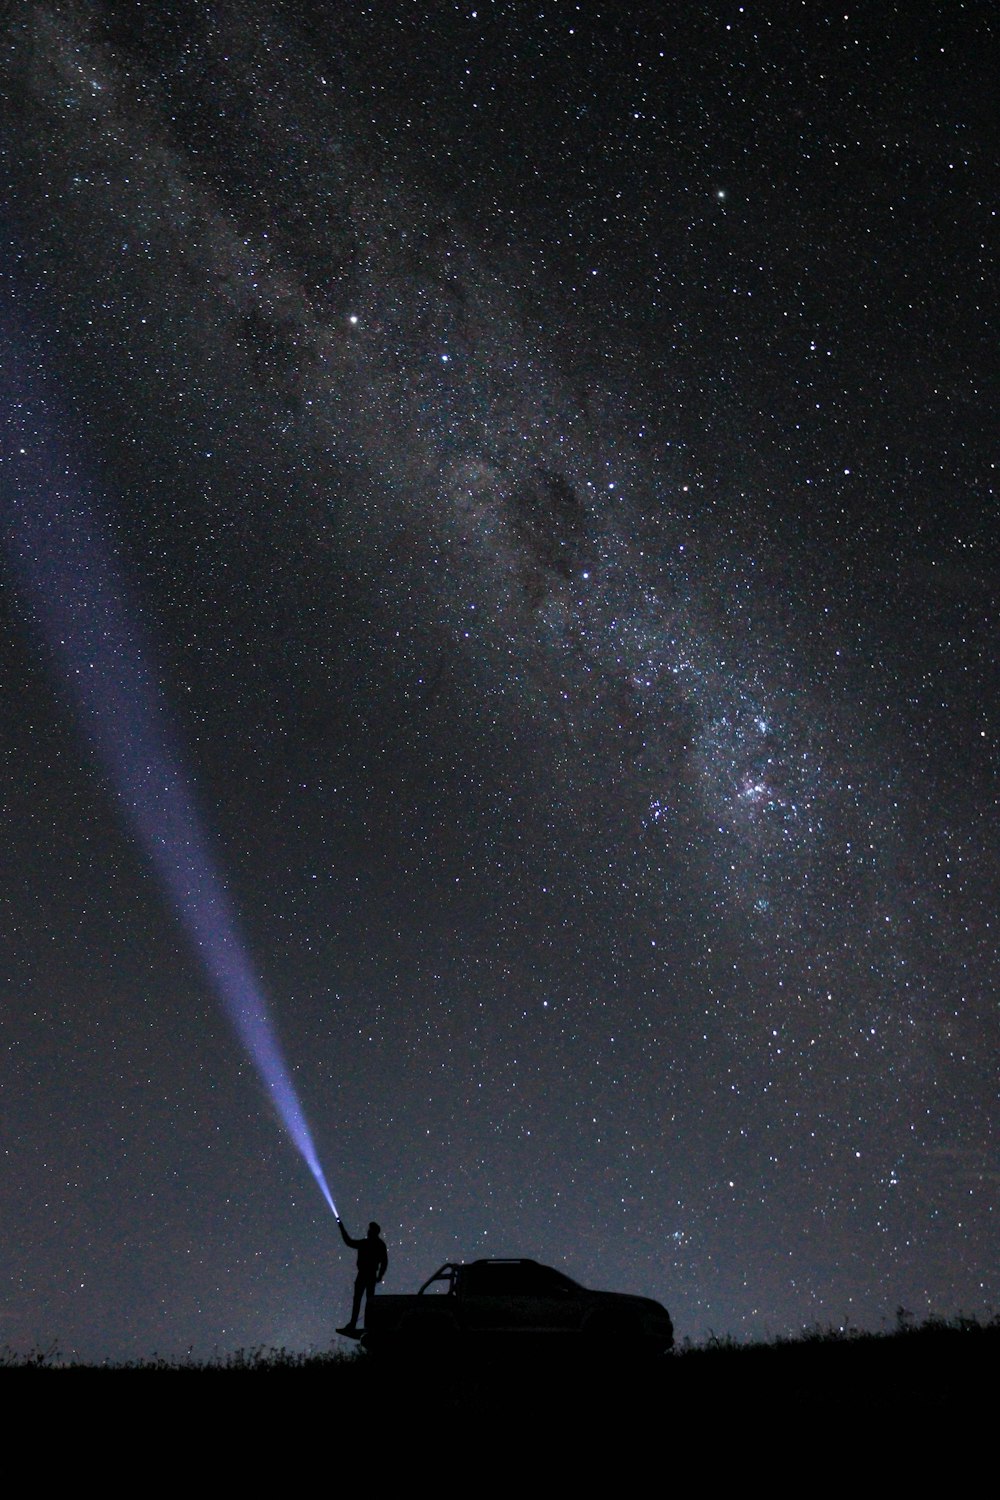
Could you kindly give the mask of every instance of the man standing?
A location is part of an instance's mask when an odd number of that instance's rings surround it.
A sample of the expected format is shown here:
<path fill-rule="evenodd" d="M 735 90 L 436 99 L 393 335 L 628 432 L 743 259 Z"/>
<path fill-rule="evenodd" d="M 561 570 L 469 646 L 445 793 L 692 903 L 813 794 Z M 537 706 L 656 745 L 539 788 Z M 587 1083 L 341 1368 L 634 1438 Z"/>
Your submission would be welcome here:
<path fill-rule="evenodd" d="M 357 1273 L 355 1281 L 352 1312 L 349 1324 L 337 1329 L 338 1333 L 353 1338 L 358 1337 L 357 1323 L 363 1296 L 365 1300 L 366 1316 L 369 1299 L 373 1296 L 376 1284 L 382 1281 L 388 1265 L 387 1247 L 380 1236 L 380 1226 L 373 1221 L 368 1226 L 367 1236 L 362 1239 L 354 1239 L 349 1236 L 339 1216 L 337 1223 L 346 1246 L 357 1250 Z"/>

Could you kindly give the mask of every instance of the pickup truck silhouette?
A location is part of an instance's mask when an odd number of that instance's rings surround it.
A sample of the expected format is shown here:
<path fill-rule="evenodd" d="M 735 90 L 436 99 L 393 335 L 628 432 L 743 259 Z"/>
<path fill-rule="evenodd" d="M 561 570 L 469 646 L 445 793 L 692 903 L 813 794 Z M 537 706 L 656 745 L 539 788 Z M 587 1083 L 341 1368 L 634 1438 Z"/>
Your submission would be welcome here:
<path fill-rule="evenodd" d="M 482 1259 L 467 1263 L 446 1263 L 427 1280 L 415 1295 L 378 1295 L 368 1302 L 362 1345 L 372 1352 L 429 1352 L 457 1348 L 500 1351 L 521 1347 L 524 1340 L 568 1351 L 664 1353 L 673 1347 L 672 1322 L 664 1306 L 641 1296 L 586 1289 L 561 1272 L 530 1259 Z"/>

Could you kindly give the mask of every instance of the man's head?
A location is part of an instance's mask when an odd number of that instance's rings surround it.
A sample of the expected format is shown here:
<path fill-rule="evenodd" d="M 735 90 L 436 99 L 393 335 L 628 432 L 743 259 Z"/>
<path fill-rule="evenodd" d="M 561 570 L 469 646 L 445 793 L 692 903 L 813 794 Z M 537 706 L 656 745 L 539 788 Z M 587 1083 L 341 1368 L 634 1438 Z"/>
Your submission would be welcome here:
<path fill-rule="evenodd" d="M 367 1234 L 368 1239 L 378 1238 L 380 1234 L 380 1225 L 373 1221 L 369 1223 Z"/>

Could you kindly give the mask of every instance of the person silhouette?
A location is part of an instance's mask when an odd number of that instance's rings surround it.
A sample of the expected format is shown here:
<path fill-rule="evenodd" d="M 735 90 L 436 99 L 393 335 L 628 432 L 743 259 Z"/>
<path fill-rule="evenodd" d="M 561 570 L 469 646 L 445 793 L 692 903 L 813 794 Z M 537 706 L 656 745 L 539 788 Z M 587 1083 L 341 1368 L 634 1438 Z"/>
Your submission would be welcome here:
<path fill-rule="evenodd" d="M 380 1225 L 373 1221 L 369 1224 L 366 1237 L 362 1239 L 354 1239 L 349 1236 L 341 1219 L 337 1217 L 337 1224 L 346 1246 L 357 1250 L 357 1274 L 355 1279 L 352 1312 L 349 1324 L 337 1329 L 338 1333 L 353 1338 L 358 1336 L 357 1323 L 363 1297 L 365 1301 L 366 1319 L 369 1300 L 374 1294 L 376 1284 L 382 1281 L 388 1266 L 387 1248 L 381 1237 Z"/>

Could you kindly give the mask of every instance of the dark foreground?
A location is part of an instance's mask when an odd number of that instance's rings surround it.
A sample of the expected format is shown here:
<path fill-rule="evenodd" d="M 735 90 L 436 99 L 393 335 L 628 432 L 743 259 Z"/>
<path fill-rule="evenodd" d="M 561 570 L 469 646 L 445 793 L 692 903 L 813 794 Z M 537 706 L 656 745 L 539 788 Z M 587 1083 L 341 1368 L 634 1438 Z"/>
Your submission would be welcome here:
<path fill-rule="evenodd" d="M 1000 1322 L 933 1324 L 882 1336 L 820 1334 L 767 1345 L 713 1345 L 687 1349 L 653 1362 L 547 1358 L 540 1349 L 490 1363 L 461 1356 L 390 1364 L 363 1354 L 308 1357 L 256 1354 L 202 1366 L 60 1367 L 48 1362 L 0 1366 L 0 1392 L 8 1433 L 44 1432 L 39 1479 L 66 1460 L 75 1475 L 144 1483 L 292 1484 L 306 1482 L 365 1484 L 464 1480 L 474 1493 L 571 1479 L 578 1484 L 606 1483 L 763 1481 L 780 1490 L 947 1477 L 956 1481 L 993 1450 Z"/>

